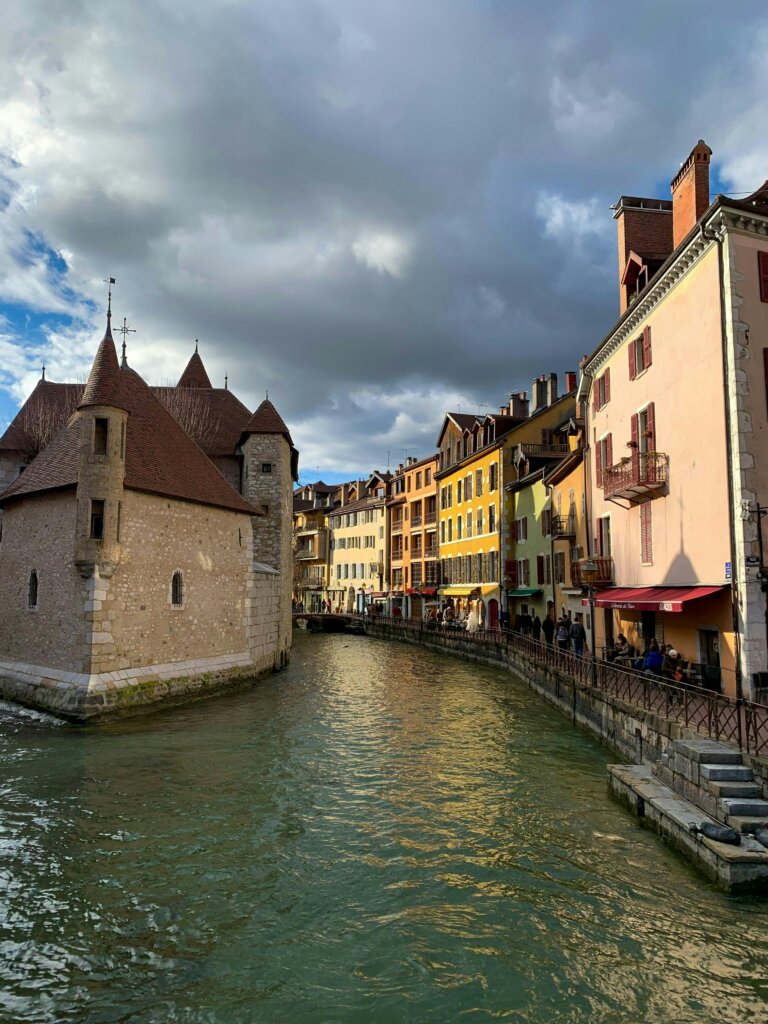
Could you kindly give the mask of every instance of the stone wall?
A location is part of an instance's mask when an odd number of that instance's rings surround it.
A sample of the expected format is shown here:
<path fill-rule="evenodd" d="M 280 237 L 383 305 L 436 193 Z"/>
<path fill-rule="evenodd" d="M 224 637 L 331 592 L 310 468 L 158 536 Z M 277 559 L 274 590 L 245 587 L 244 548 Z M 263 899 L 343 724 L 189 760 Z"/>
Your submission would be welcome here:
<path fill-rule="evenodd" d="M 70 672 L 89 671 L 85 609 L 86 593 L 85 583 L 74 567 L 76 500 L 74 490 L 40 496 L 12 503 L 5 510 L 0 548 L 0 661 L 18 661 L 48 666 Z M 28 607 L 29 579 L 33 569 L 38 573 L 38 607 L 33 610 Z"/>
<path fill-rule="evenodd" d="M 249 650 L 246 623 L 250 561 L 249 545 L 250 517 L 244 514 L 125 490 L 121 520 L 120 564 L 110 580 L 92 580 L 92 633 L 94 641 L 93 673 L 99 673 L 154 664 L 223 656 Z M 174 609 L 171 602 L 171 580 L 175 571 L 183 573 L 183 607 Z"/>
<path fill-rule="evenodd" d="M 293 520 L 290 448 L 285 438 L 278 434 L 253 434 L 244 443 L 243 497 L 258 509 L 265 511 L 265 516 L 253 520 L 254 561 L 274 568 L 280 575 L 278 608 L 279 628 L 278 644 L 286 661 L 290 650 L 292 629 L 291 610 L 293 567 Z M 271 472 L 262 472 L 265 464 L 270 464 Z"/>

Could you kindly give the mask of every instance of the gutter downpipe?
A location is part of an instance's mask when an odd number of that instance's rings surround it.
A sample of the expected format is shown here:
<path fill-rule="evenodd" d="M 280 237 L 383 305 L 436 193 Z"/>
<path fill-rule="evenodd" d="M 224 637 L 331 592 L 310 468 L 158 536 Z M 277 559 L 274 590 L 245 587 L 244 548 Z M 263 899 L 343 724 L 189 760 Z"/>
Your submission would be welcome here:
<path fill-rule="evenodd" d="M 743 683 L 741 663 L 741 634 L 739 628 L 737 578 L 738 566 L 736 556 L 734 489 L 731 468 L 733 464 L 732 435 L 732 422 L 728 390 L 727 325 L 727 312 L 725 294 L 725 275 L 723 245 L 723 239 L 716 233 L 707 230 L 702 222 L 700 226 L 700 238 L 717 242 L 720 295 L 721 329 L 721 349 L 726 401 L 725 402 L 726 448 L 729 471 L 727 477 L 729 504 L 729 526 L 732 574 L 731 589 L 731 605 L 734 636 L 735 673 L 737 700 L 740 704 L 743 699 Z M 742 747 L 741 722 L 741 708 L 739 707 L 738 718 L 739 746 Z"/>

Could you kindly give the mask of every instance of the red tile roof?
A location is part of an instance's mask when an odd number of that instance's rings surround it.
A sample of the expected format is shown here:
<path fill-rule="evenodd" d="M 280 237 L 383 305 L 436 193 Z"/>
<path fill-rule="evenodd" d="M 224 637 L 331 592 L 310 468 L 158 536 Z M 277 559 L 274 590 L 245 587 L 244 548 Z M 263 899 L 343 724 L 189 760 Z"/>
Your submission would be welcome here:
<path fill-rule="evenodd" d="M 199 437 L 192 429 L 188 431 L 203 450 L 211 457 L 233 456 L 251 416 L 250 410 L 229 390 L 210 388 L 182 389 L 170 387 L 153 387 L 152 391 L 171 412 L 177 411 L 176 406 L 178 396 L 187 393 L 193 402 L 192 410 L 199 409 L 207 423 L 207 427 Z M 183 428 L 188 425 L 182 422 Z"/>
<path fill-rule="evenodd" d="M 181 377 L 178 382 L 177 387 L 184 388 L 205 388 L 210 389 L 212 386 L 206 370 L 196 348 L 185 369 Z"/>
<path fill-rule="evenodd" d="M 99 346 L 78 408 L 99 405 L 125 409 L 121 395 L 120 369 L 108 319 L 106 333 Z"/>
<path fill-rule="evenodd" d="M 112 380 L 110 386 L 114 391 L 112 404 L 127 411 L 125 487 L 131 489 L 255 515 L 260 514 L 239 495 L 222 476 L 208 457 L 184 431 L 136 372 L 127 367 L 118 370 L 117 380 Z M 28 468 L 0 497 L 0 504 L 17 497 L 76 485 L 78 477 L 78 456 L 80 428 L 79 418 L 70 422 Z"/>
<path fill-rule="evenodd" d="M 59 383 L 41 380 L 37 384 L 34 390 L 0 439 L 0 453 L 33 453 L 48 444 L 63 426 L 77 407 L 85 386 L 81 384 Z"/>
<path fill-rule="evenodd" d="M 244 428 L 244 433 L 272 434 L 282 434 L 292 444 L 289 431 L 287 427 L 272 403 L 268 399 L 264 399 Z"/>

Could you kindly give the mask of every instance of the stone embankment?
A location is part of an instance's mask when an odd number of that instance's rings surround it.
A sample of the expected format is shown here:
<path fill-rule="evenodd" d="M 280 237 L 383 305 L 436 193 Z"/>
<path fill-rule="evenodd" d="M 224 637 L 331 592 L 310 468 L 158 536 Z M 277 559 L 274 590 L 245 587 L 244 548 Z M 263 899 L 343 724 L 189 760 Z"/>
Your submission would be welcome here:
<path fill-rule="evenodd" d="M 768 804 L 762 799 L 768 790 L 768 710 L 654 681 L 599 661 L 594 676 L 591 663 L 517 635 L 487 632 L 477 635 L 380 618 L 365 621 L 365 634 L 383 639 L 395 639 L 509 670 L 551 704 L 631 763 L 609 766 L 611 792 L 717 884 L 728 891 L 768 891 L 768 851 L 750 835 L 764 818 L 768 821 Z M 694 834 L 689 826 L 709 820 L 728 824 L 745 834 L 739 846 L 731 846 Z M 738 768 L 737 778 L 730 778 L 727 768 Z M 736 786 L 737 781 L 748 784 L 748 789 Z"/>

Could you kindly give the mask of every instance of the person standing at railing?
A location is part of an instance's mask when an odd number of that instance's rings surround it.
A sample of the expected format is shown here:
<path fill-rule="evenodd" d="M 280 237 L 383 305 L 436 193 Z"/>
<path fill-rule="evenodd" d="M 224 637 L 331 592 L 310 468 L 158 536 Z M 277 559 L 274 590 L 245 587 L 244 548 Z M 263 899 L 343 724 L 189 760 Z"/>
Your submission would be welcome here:
<path fill-rule="evenodd" d="M 558 620 L 555 634 L 557 642 L 559 648 L 564 651 L 569 648 L 570 640 L 570 627 L 567 619 L 564 617 Z"/>
<path fill-rule="evenodd" d="M 540 641 L 542 629 L 542 623 L 540 618 L 538 614 L 536 614 L 533 620 L 532 627 L 532 635 L 534 640 L 538 642 Z"/>

